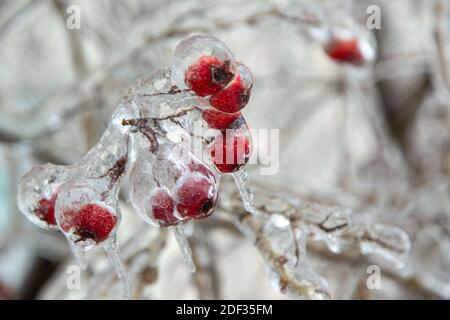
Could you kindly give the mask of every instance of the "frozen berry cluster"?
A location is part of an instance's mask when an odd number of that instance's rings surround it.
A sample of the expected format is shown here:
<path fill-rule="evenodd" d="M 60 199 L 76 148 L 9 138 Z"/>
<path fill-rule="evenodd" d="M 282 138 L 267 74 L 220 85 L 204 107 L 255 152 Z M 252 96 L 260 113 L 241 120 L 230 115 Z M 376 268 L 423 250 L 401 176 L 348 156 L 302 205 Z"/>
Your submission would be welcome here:
<path fill-rule="evenodd" d="M 173 226 L 189 220 L 207 218 L 214 210 L 217 202 L 220 178 L 223 173 L 235 173 L 243 168 L 248 161 L 251 151 L 251 142 L 249 128 L 241 112 L 248 103 L 253 83 L 252 74 L 246 66 L 236 61 L 228 48 L 214 37 L 201 35 L 188 38 L 179 44 L 174 53 L 170 69 L 165 69 L 139 80 L 125 91 L 107 129 L 98 143 L 78 163 L 67 166 L 48 164 L 36 166 L 22 178 L 18 188 L 18 206 L 27 218 L 38 226 L 48 230 L 62 230 L 72 246 L 86 250 L 92 246 L 114 238 L 120 219 L 120 209 L 118 205 L 118 196 L 122 179 L 129 173 L 129 186 L 130 200 L 137 212 L 147 223 L 161 227 Z"/>

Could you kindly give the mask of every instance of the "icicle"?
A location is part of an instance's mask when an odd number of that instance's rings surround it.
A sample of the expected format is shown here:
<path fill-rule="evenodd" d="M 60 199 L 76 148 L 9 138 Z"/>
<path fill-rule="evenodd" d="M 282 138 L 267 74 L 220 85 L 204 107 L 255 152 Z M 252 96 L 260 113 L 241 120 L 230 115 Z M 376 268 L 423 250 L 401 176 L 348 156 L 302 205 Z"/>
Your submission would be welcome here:
<path fill-rule="evenodd" d="M 256 215 L 258 215 L 261 213 L 257 209 L 254 203 L 254 197 L 250 185 L 247 172 L 245 168 L 244 168 L 232 174 L 233 177 L 243 200 L 244 206 L 247 211 Z"/>
<path fill-rule="evenodd" d="M 118 245 L 116 239 L 115 235 L 103 243 L 103 246 L 111 262 L 113 268 L 115 272 L 121 283 L 122 288 L 121 297 L 124 300 L 129 300 L 131 297 L 130 287 L 130 283 L 126 272 L 125 267 L 121 259 Z"/>
<path fill-rule="evenodd" d="M 174 228 L 176 239 L 180 247 L 184 262 L 186 266 L 191 273 L 195 273 L 196 271 L 196 267 L 192 257 L 192 251 L 184 232 L 184 227 L 181 225 L 179 225 Z"/>
<path fill-rule="evenodd" d="M 86 270 L 87 266 L 86 260 L 85 257 L 85 252 L 81 247 L 76 245 L 74 242 L 69 239 L 67 239 L 68 241 L 68 243 L 73 255 L 76 262 L 83 271 Z"/>

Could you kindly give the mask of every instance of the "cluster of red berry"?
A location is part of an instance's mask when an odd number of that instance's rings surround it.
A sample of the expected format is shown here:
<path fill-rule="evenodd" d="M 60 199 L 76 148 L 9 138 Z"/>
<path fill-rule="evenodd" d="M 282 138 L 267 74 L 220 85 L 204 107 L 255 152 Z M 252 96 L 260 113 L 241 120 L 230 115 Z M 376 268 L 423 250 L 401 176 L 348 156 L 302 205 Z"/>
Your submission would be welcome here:
<path fill-rule="evenodd" d="M 181 143 L 175 145 L 161 146 L 154 156 L 146 149 L 141 150 L 130 174 L 130 200 L 143 220 L 150 224 L 165 227 L 178 224 L 184 221 L 205 218 L 211 215 L 217 203 L 219 176 L 213 169 L 194 155 L 187 144 Z"/>
<path fill-rule="evenodd" d="M 84 158 L 78 164 L 67 166 L 48 164 L 36 166 L 22 178 L 18 188 L 18 205 L 22 212 L 36 225 L 47 230 L 60 230 L 68 237 L 70 244 L 75 244 L 82 248 L 87 249 L 92 245 L 102 242 L 110 238 L 112 232 L 118 224 L 120 219 L 120 214 L 117 204 L 117 194 L 120 180 L 124 173 L 126 162 L 126 145 L 116 149 L 119 153 L 113 155 L 119 157 L 116 161 L 111 153 L 111 159 L 105 163 L 106 171 L 102 173 L 102 169 L 94 167 L 100 156 L 100 146 L 111 139 L 111 130 L 118 131 L 109 127 L 97 146 Z M 123 142 L 127 140 L 119 140 Z"/>
<path fill-rule="evenodd" d="M 175 225 L 187 220 L 205 218 L 212 213 L 216 205 L 218 193 L 218 185 L 221 174 L 235 172 L 241 169 L 248 161 L 251 150 L 250 132 L 246 122 L 240 111 L 247 105 L 253 84 L 252 74 L 247 67 L 235 61 L 228 49 L 218 40 L 209 36 L 193 36 L 181 42 L 175 51 L 171 71 L 173 75 L 180 74 L 180 82 L 174 80 L 172 84 L 177 87 L 176 93 L 180 89 L 185 89 L 202 101 L 201 118 L 210 130 L 214 132 L 206 146 L 206 156 L 196 157 L 188 145 L 182 142 L 171 144 L 166 148 L 160 144 L 157 150 L 150 151 L 145 147 L 140 153 L 130 176 L 131 188 L 130 198 L 137 211 L 145 221 L 153 225 L 166 226 Z"/>
<path fill-rule="evenodd" d="M 192 62 L 187 64 L 184 77 L 185 85 L 198 96 L 206 99 L 210 107 L 203 110 L 202 117 L 210 127 L 221 131 L 211 148 L 210 155 L 214 164 L 221 173 L 228 173 L 237 171 L 247 162 L 250 152 L 250 137 L 248 126 L 240 111 L 246 106 L 249 100 L 253 84 L 253 78 L 249 69 L 241 63 L 235 61 L 228 49 L 221 43 L 214 47 L 223 47 L 220 53 L 207 55 L 199 49 L 198 42 L 210 43 L 219 41 L 215 38 L 204 36 L 196 36 L 187 40 L 191 46 L 180 44 L 179 49 L 175 53 L 186 57 L 178 51 L 188 51 L 192 46 L 197 49 L 194 54 L 191 53 L 189 57 Z"/>
<path fill-rule="evenodd" d="M 179 101 L 193 99 L 201 101 L 201 108 L 194 109 L 200 117 L 189 117 L 182 107 L 175 106 L 173 111 L 186 116 L 189 122 L 199 118 L 213 134 L 208 136 L 206 147 L 206 159 L 195 154 L 185 141 L 174 143 L 164 135 L 171 131 L 164 121 L 175 123 L 185 131 L 180 118 L 170 122 L 171 117 L 139 118 L 146 106 L 140 104 L 138 93 L 131 97 L 131 103 L 121 103 L 111 122 L 100 141 L 79 163 L 69 166 L 60 166 L 49 164 L 37 166 L 24 176 L 19 186 L 18 203 L 21 210 L 34 224 L 49 230 L 61 230 L 67 237 L 70 243 L 85 249 L 115 237 L 115 231 L 120 221 L 120 211 L 117 198 L 121 180 L 127 168 L 131 167 L 130 180 L 130 200 L 145 222 L 164 227 L 175 225 L 188 220 L 205 218 L 212 214 L 217 202 L 220 176 L 225 173 L 233 173 L 241 169 L 248 161 L 252 149 L 249 129 L 241 111 L 248 103 L 253 83 L 252 75 L 248 68 L 235 60 L 228 48 L 218 40 L 209 36 L 194 36 L 180 43 L 174 53 L 171 75 L 181 75 L 181 84 L 172 78 L 169 92 L 153 93 L 157 88 L 148 82 L 142 81 L 141 90 L 154 99 L 149 110 L 154 111 L 160 97 L 170 98 L 179 94 Z M 155 82 L 167 80 L 157 72 Z M 171 104 L 170 100 L 164 100 L 162 104 Z M 134 156 L 128 157 L 131 149 Z"/>

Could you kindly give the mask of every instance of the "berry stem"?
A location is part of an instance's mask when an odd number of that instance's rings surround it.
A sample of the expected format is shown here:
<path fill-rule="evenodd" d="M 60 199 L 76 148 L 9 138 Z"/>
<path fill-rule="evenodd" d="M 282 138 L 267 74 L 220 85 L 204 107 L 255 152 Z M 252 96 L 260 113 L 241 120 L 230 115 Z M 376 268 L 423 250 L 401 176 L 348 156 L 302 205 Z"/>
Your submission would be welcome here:
<path fill-rule="evenodd" d="M 181 225 L 179 225 L 174 227 L 174 231 L 176 239 L 180 247 L 181 252 L 183 257 L 183 260 L 186 266 L 191 273 L 195 273 L 196 271 L 196 267 L 192 257 L 192 251 L 189 243 L 184 231 L 184 227 Z"/>
<path fill-rule="evenodd" d="M 111 264 L 115 272 L 121 283 L 122 288 L 121 297 L 124 300 L 129 300 L 131 297 L 130 283 L 128 277 L 125 267 L 121 259 L 120 254 L 119 247 L 116 240 L 116 236 L 112 234 L 112 237 L 106 241 L 104 241 L 103 246 L 111 262 Z"/>

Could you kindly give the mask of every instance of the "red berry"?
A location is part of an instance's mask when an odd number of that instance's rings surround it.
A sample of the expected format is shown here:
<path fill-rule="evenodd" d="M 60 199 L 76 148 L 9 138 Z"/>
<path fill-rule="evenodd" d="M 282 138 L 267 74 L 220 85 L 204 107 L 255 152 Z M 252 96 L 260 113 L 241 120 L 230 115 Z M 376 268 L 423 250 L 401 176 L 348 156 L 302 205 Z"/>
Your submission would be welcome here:
<path fill-rule="evenodd" d="M 230 70 L 230 65 L 229 61 L 222 61 L 213 56 L 204 56 L 199 58 L 197 62 L 189 67 L 185 74 L 185 84 L 199 96 L 208 96 L 219 92 L 230 82 L 233 77 L 233 73 Z"/>
<path fill-rule="evenodd" d="M 198 219 L 206 217 L 210 215 L 215 207 L 217 198 L 216 186 L 212 181 L 199 175 L 193 175 L 189 174 L 181 178 L 180 184 L 177 189 L 176 194 L 178 202 L 177 207 L 178 212 L 184 217 L 194 219 Z"/>
<path fill-rule="evenodd" d="M 230 113 L 228 114 L 236 113 L 246 106 L 249 100 L 251 91 L 251 87 L 246 87 L 240 75 L 238 73 L 231 83 L 224 89 L 217 94 L 213 95 L 209 101 L 211 106 L 225 113 Z"/>
<path fill-rule="evenodd" d="M 63 212 L 63 222 L 61 225 L 61 229 L 65 232 L 69 232 L 72 228 L 73 234 L 79 236 L 79 241 L 83 241 L 90 239 L 98 243 L 106 240 L 111 232 L 117 224 L 117 217 L 105 208 L 99 205 L 90 203 L 82 206 L 81 208 L 70 210 Z"/>
<path fill-rule="evenodd" d="M 325 49 L 328 55 L 334 60 L 341 62 L 345 62 L 350 63 L 354 65 L 362 65 L 364 62 L 364 57 L 360 49 L 358 39 L 354 37 L 348 38 L 347 39 L 334 37 L 329 42 Z"/>
<path fill-rule="evenodd" d="M 223 134 L 217 138 L 211 150 L 211 157 L 213 162 L 219 171 L 223 173 L 229 173 L 234 172 L 238 170 L 247 163 L 250 153 L 250 141 L 249 137 L 245 136 L 235 136 L 231 138 L 225 138 Z"/>
<path fill-rule="evenodd" d="M 159 220 L 164 225 L 170 225 L 175 223 L 178 219 L 174 215 L 174 208 L 175 204 L 167 189 L 163 188 L 159 188 L 151 195 L 151 202 L 153 215 L 155 219 Z"/>
<path fill-rule="evenodd" d="M 202 117 L 208 124 L 212 128 L 214 128 L 219 130 L 223 130 L 231 128 L 232 124 L 243 115 L 239 112 L 230 114 L 219 111 L 212 108 L 208 108 L 202 112 Z"/>
<path fill-rule="evenodd" d="M 51 198 L 42 198 L 38 201 L 38 205 L 37 208 L 35 208 L 34 212 L 37 217 L 41 220 L 46 222 L 50 225 L 56 225 L 55 210 L 55 206 L 57 195 L 57 193 L 54 193 Z"/>

